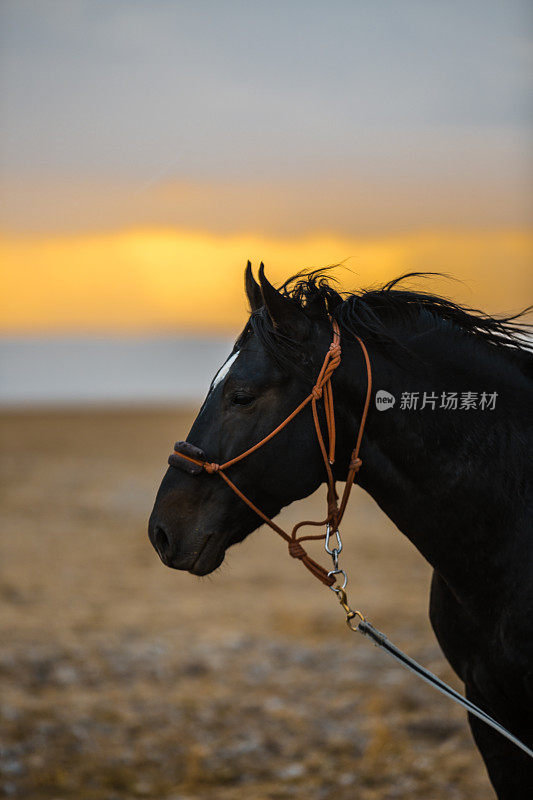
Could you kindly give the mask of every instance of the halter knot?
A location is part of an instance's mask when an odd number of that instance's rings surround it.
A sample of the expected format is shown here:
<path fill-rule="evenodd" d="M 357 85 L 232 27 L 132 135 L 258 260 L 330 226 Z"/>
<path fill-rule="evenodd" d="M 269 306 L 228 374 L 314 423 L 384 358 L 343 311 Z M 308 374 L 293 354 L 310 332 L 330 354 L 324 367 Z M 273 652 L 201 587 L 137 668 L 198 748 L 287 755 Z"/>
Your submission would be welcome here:
<path fill-rule="evenodd" d="M 362 462 L 361 458 L 352 456 L 350 463 L 350 470 L 354 470 L 359 471 L 360 467 L 362 466 Z"/>
<path fill-rule="evenodd" d="M 296 539 L 291 539 L 288 544 L 289 553 L 292 557 L 300 560 L 306 557 L 307 554 L 300 542 Z"/>
<path fill-rule="evenodd" d="M 218 472 L 221 466 L 217 463 L 211 462 L 204 462 L 203 466 L 205 470 L 208 474 L 212 474 Z"/>

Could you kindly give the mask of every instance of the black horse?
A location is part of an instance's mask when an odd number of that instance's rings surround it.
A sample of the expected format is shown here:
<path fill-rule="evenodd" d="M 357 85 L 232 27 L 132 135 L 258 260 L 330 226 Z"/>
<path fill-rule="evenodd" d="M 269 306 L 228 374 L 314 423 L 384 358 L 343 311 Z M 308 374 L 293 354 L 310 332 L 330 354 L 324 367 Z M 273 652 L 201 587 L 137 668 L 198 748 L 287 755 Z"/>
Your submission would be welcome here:
<path fill-rule="evenodd" d="M 443 652 L 464 684 L 467 696 L 533 748 L 533 557 L 531 472 L 533 387 L 533 361 L 515 317 L 496 319 L 427 293 L 404 290 L 401 277 L 381 288 L 342 296 L 320 270 L 295 277 L 276 290 L 267 280 L 261 267 L 257 284 L 248 265 L 245 282 L 252 313 L 229 358 L 217 375 L 187 439 L 214 460 L 227 461 L 263 438 L 287 416 L 310 391 L 331 340 L 331 317 L 337 320 L 341 331 L 342 362 L 333 377 L 338 439 L 335 478 L 344 480 L 367 385 L 362 352 L 354 336 L 363 338 L 371 357 L 375 390 L 390 394 L 384 412 L 373 401 L 362 445 L 359 482 L 433 567 L 429 617 Z M 227 548 L 245 538 L 262 522 L 222 481 L 205 474 L 194 477 L 171 465 L 162 481 L 148 527 L 151 540 L 165 565 L 203 576 L 220 566 Z M 271 518 L 295 500 L 308 496 L 325 480 L 324 468 L 308 406 L 277 437 L 228 471 L 232 481 Z M 533 797 L 533 760 L 473 716 L 469 723 L 499 798 L 513 800 Z"/>

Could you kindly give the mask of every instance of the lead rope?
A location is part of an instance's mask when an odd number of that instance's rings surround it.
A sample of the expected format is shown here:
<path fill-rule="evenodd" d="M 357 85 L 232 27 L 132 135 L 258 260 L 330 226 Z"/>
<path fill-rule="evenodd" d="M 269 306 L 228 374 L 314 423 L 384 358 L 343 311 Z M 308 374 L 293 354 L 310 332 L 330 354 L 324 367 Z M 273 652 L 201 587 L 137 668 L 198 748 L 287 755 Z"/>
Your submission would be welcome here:
<path fill-rule="evenodd" d="M 332 556 L 333 568 L 329 574 L 343 577 L 342 585 L 331 585 L 331 590 L 336 594 L 340 604 L 346 614 L 346 623 L 351 631 L 360 633 L 364 636 L 370 638 L 375 644 L 386 652 L 406 669 L 412 672 L 440 692 L 464 708 L 473 715 L 505 737 L 533 759 L 533 751 L 524 743 L 488 714 L 468 699 L 464 697 L 438 677 L 406 654 L 390 641 L 387 636 L 372 625 L 359 610 L 350 608 L 345 590 L 348 580 L 345 570 L 339 569 L 338 560 L 339 555 L 342 550 L 342 543 L 338 530 L 336 532 L 336 544 L 332 549 L 329 545 L 331 536 L 329 529 L 326 536 L 325 549 Z"/>

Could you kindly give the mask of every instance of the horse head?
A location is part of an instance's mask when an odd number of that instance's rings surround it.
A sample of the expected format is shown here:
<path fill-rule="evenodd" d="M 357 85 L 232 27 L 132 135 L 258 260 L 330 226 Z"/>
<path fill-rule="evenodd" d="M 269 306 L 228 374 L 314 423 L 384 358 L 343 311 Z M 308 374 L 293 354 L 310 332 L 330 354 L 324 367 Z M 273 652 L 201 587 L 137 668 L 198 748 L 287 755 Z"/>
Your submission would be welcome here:
<path fill-rule="evenodd" d="M 187 438 L 189 454 L 196 454 L 212 463 L 224 463 L 249 449 L 270 433 L 309 395 L 331 341 L 331 327 L 325 301 L 308 304 L 298 302 L 287 293 L 274 288 L 266 278 L 261 264 L 258 284 L 248 263 L 245 275 L 245 287 L 252 314 L 229 356 L 214 378 L 205 400 Z M 160 558 L 167 566 L 201 575 L 209 574 L 222 563 L 227 548 L 241 541 L 263 523 L 261 518 L 223 482 L 201 468 L 184 469 L 185 461 L 179 457 L 170 457 L 170 464 L 159 489 L 149 524 L 149 537 Z M 324 463 L 313 427 L 311 408 L 307 406 L 273 439 L 228 470 L 232 483 L 270 518 L 276 516 L 283 507 L 312 493 L 325 479 Z"/>

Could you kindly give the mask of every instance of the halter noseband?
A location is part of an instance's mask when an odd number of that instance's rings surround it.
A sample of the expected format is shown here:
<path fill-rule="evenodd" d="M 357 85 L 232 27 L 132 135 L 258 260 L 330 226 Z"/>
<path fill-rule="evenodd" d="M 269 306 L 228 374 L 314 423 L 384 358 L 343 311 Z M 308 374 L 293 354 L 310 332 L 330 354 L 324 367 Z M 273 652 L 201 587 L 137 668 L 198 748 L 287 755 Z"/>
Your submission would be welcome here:
<path fill-rule="evenodd" d="M 332 375 L 341 363 L 340 329 L 336 320 L 332 320 L 333 338 L 312 391 L 288 417 L 269 434 L 246 451 L 224 463 L 209 462 L 201 449 L 185 441 L 176 442 L 174 452 L 169 456 L 168 463 L 196 476 L 203 471 L 209 474 L 218 474 L 236 495 L 254 511 L 258 516 L 287 542 L 290 555 L 302 561 L 309 571 L 326 585 L 331 587 L 337 578 L 308 555 L 300 542 L 310 540 L 326 539 L 327 534 L 297 536 L 297 531 L 304 526 L 328 526 L 328 530 L 337 531 L 345 511 L 354 480 L 362 464 L 359 453 L 369 408 L 372 386 L 372 374 L 369 356 L 364 342 L 356 336 L 364 356 L 367 375 L 367 391 L 355 446 L 351 454 L 345 486 L 340 503 L 332 470 L 335 459 L 336 438 L 333 394 L 331 382 Z M 293 420 L 311 402 L 315 430 L 327 474 L 327 518 L 322 521 L 307 520 L 297 523 L 289 534 L 265 514 L 230 480 L 225 471 L 230 467 L 246 458 L 273 438 Z M 328 441 L 327 449 L 324 441 L 316 403 L 323 397 Z"/>

